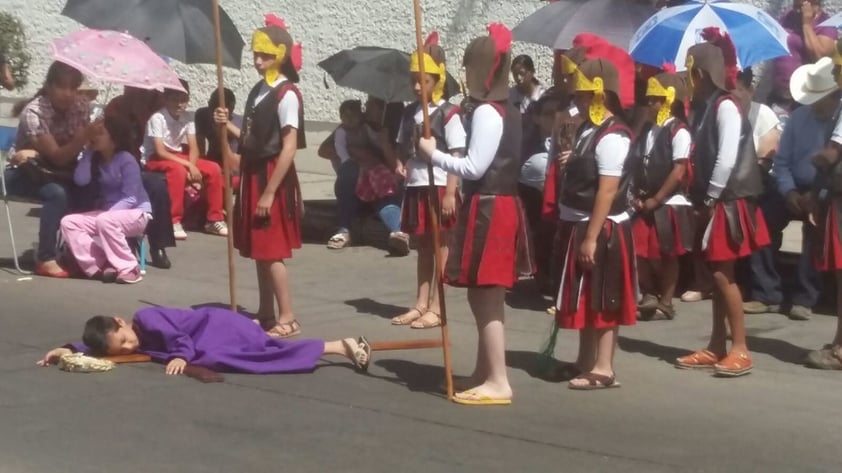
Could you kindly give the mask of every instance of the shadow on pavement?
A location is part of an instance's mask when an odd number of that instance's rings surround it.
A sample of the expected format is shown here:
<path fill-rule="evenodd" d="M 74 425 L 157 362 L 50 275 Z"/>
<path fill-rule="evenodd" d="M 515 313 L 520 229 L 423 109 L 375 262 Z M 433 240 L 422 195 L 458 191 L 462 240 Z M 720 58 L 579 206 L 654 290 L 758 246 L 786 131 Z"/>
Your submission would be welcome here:
<path fill-rule="evenodd" d="M 375 315 L 384 318 L 391 318 L 396 316 L 409 309 L 408 307 L 400 306 L 378 302 L 370 298 L 362 298 L 343 301 L 345 302 L 343 303 L 356 309 L 357 313 Z"/>
<path fill-rule="evenodd" d="M 415 363 L 411 361 L 395 359 L 376 360 L 374 364 L 393 374 L 395 377 L 390 377 L 369 375 L 369 376 L 407 387 L 410 391 L 417 392 L 421 392 L 443 396 L 444 370 L 442 366 Z"/>
<path fill-rule="evenodd" d="M 576 376 L 572 371 L 573 364 L 561 361 L 554 358 L 545 358 L 543 354 L 536 352 L 507 350 L 506 355 L 506 362 L 508 367 L 521 370 L 534 378 L 548 382 L 557 383 L 567 381 Z"/>
<path fill-rule="evenodd" d="M 537 283 L 532 279 L 517 282 L 511 289 L 506 292 L 505 301 L 506 305 L 514 309 L 520 309 L 543 312 L 554 303 L 549 301 L 539 292 Z"/>
<path fill-rule="evenodd" d="M 631 338 L 620 336 L 618 343 L 620 349 L 629 353 L 639 353 L 649 357 L 658 359 L 672 365 L 674 364 L 676 358 L 689 354 L 691 350 L 685 348 L 681 348 L 663 345 L 658 344 L 650 341 L 633 339 Z"/>
<path fill-rule="evenodd" d="M 747 343 L 750 351 L 769 355 L 776 359 L 786 363 L 798 364 L 799 365 L 803 363 L 805 357 L 810 350 L 793 344 L 784 340 L 752 336 L 747 336 Z M 817 344 L 817 349 L 821 344 Z"/>

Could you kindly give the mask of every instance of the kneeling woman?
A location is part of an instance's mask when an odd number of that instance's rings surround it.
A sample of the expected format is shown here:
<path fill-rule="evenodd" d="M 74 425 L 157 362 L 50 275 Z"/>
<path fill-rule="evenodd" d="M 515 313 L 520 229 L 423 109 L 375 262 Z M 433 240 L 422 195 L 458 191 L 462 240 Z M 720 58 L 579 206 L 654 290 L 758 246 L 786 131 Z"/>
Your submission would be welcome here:
<path fill-rule="evenodd" d="M 613 361 L 620 325 L 633 325 L 636 321 L 636 299 L 633 246 L 627 196 L 629 173 L 625 171 L 625 161 L 630 149 L 631 131 L 621 118 L 622 112 L 619 100 L 620 70 L 608 59 L 594 59 L 583 62 L 574 75 L 574 102 L 579 111 L 587 120 L 578 131 L 573 150 L 562 155 L 562 160 L 566 162 L 561 185 L 559 208 L 560 225 L 559 230 L 560 254 L 564 254 L 556 316 L 559 327 L 579 330 L 580 346 L 575 368 L 577 376 L 569 382 L 569 388 L 583 390 L 618 386 L 615 380 Z"/>
<path fill-rule="evenodd" d="M 467 155 L 464 159 L 437 150 L 435 138 L 420 138 L 419 143 L 420 156 L 447 172 L 463 179 L 464 199 L 450 245 L 443 279 L 450 285 L 468 288 L 468 300 L 476 320 L 479 337 L 477 360 L 473 375 L 464 384 L 467 389 L 456 394 L 454 401 L 461 404 L 490 405 L 511 404 L 512 391 L 507 378 L 505 358 L 504 309 L 505 288 L 513 286 L 519 275 L 531 274 L 531 259 L 528 254 L 524 215 L 518 196 L 519 157 L 521 146 L 521 132 L 520 113 L 508 101 L 508 73 L 510 62 L 511 32 L 499 23 L 488 27 L 489 35 L 474 39 L 467 48 L 463 59 L 470 98 L 476 105 L 468 115 L 469 126 Z"/>
<path fill-rule="evenodd" d="M 88 277 L 116 278 L 118 282 L 130 284 L 141 281 L 140 268 L 126 239 L 143 235 L 151 216 L 151 204 L 143 186 L 139 164 L 131 153 L 131 124 L 121 117 L 108 117 L 103 125 L 95 128 L 91 149 L 85 152 L 75 168 L 74 181 L 77 186 L 89 186 L 99 208 L 93 211 L 68 215 L 63 218 L 60 225 L 62 235 L 83 273 Z"/>
<path fill-rule="evenodd" d="M 348 358 L 361 370 L 367 369 L 370 358 L 371 347 L 363 336 L 358 339 L 348 338 L 334 341 L 312 340 L 286 341 L 270 337 L 259 326 L 240 314 L 224 309 L 208 307 L 194 310 L 172 308 L 155 307 L 139 310 L 131 322 L 118 317 L 94 316 L 85 323 L 82 344 L 70 344 L 49 351 L 37 364 L 44 366 L 57 362 L 63 355 L 75 352 L 89 353 L 94 356 L 112 356 L 142 353 L 150 356 L 154 362 L 166 363 L 166 374 L 181 374 L 187 364 L 222 372 L 261 374 L 310 372 L 316 368 L 322 355 L 339 355 Z"/>

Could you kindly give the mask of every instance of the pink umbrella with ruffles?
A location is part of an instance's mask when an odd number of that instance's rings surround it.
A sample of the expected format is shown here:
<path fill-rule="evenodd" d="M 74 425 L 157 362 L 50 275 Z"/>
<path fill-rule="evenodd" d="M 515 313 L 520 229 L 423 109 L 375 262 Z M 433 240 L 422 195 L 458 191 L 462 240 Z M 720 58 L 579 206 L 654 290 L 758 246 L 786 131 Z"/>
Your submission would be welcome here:
<path fill-rule="evenodd" d="M 76 68 L 89 79 L 118 85 L 129 86 L 150 90 L 172 89 L 186 92 L 182 86 L 177 75 L 164 60 L 143 42 L 125 33 L 105 30 L 83 29 L 52 41 L 51 50 L 53 59 Z"/>

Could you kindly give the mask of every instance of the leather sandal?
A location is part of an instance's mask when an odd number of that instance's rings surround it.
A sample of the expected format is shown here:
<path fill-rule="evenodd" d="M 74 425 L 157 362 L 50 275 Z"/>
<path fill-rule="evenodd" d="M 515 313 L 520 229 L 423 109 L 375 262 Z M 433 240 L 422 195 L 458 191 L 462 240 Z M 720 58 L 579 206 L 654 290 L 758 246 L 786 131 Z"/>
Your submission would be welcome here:
<path fill-rule="evenodd" d="M 395 317 L 391 318 L 391 324 L 400 326 L 403 325 L 411 325 L 415 321 L 422 317 L 427 309 L 422 308 L 414 307 L 405 313 Z"/>
<path fill-rule="evenodd" d="M 677 358 L 675 362 L 675 367 L 681 369 L 712 369 L 721 360 L 717 355 L 710 351 L 705 349 L 706 350 L 700 350 L 685 356 Z"/>
<path fill-rule="evenodd" d="M 411 321 L 410 327 L 413 329 L 428 329 L 437 327 L 441 326 L 441 318 L 439 314 L 433 311 L 429 310 L 420 317 L 412 322 Z M 435 314 L 435 319 L 431 321 L 426 320 L 425 318 L 429 314 Z"/>
<path fill-rule="evenodd" d="M 732 351 L 723 359 L 714 365 L 714 367 L 716 376 L 727 377 L 739 377 L 750 373 L 753 369 L 753 365 L 750 353 L 742 351 L 738 352 Z"/>

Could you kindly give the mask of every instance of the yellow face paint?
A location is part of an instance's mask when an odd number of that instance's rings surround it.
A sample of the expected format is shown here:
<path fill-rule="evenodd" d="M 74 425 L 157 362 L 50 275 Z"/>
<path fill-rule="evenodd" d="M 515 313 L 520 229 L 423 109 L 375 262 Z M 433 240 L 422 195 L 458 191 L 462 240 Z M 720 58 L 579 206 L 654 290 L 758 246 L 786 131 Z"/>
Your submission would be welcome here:
<path fill-rule="evenodd" d="M 275 45 L 270 38 L 265 32 L 259 30 L 254 33 L 252 40 L 252 52 L 270 55 L 274 57 L 278 67 L 273 68 L 265 73 L 264 79 L 269 86 L 273 85 L 280 75 L 280 66 L 286 58 L 287 50 L 285 44 Z"/>
<path fill-rule="evenodd" d="M 438 76 L 438 80 L 434 86 L 431 95 L 431 101 L 435 103 L 442 99 L 444 92 L 444 88 L 446 80 L 446 68 L 444 62 L 440 65 L 436 63 L 434 59 L 429 54 L 423 53 L 423 59 L 424 73 Z M 418 51 L 412 54 L 410 61 L 410 72 L 416 73 L 420 72 L 420 65 L 418 59 Z"/>
<path fill-rule="evenodd" d="M 604 122 L 606 113 L 604 85 L 602 78 L 596 77 L 592 80 L 588 79 L 578 68 L 575 72 L 575 83 L 574 90 L 577 92 L 593 92 L 594 96 L 589 107 L 589 118 L 593 124 L 599 126 Z"/>
<path fill-rule="evenodd" d="M 656 119 L 656 124 L 661 127 L 672 114 L 672 106 L 675 101 L 676 92 L 674 87 L 670 86 L 665 88 L 655 77 L 650 77 L 647 83 L 647 87 L 646 96 L 657 97 L 663 97 L 665 100 L 658 112 Z"/>
<path fill-rule="evenodd" d="M 686 61 L 685 65 L 687 70 L 687 85 L 689 96 L 693 97 L 694 86 L 693 73 L 694 59 L 692 55 L 687 55 Z"/>

